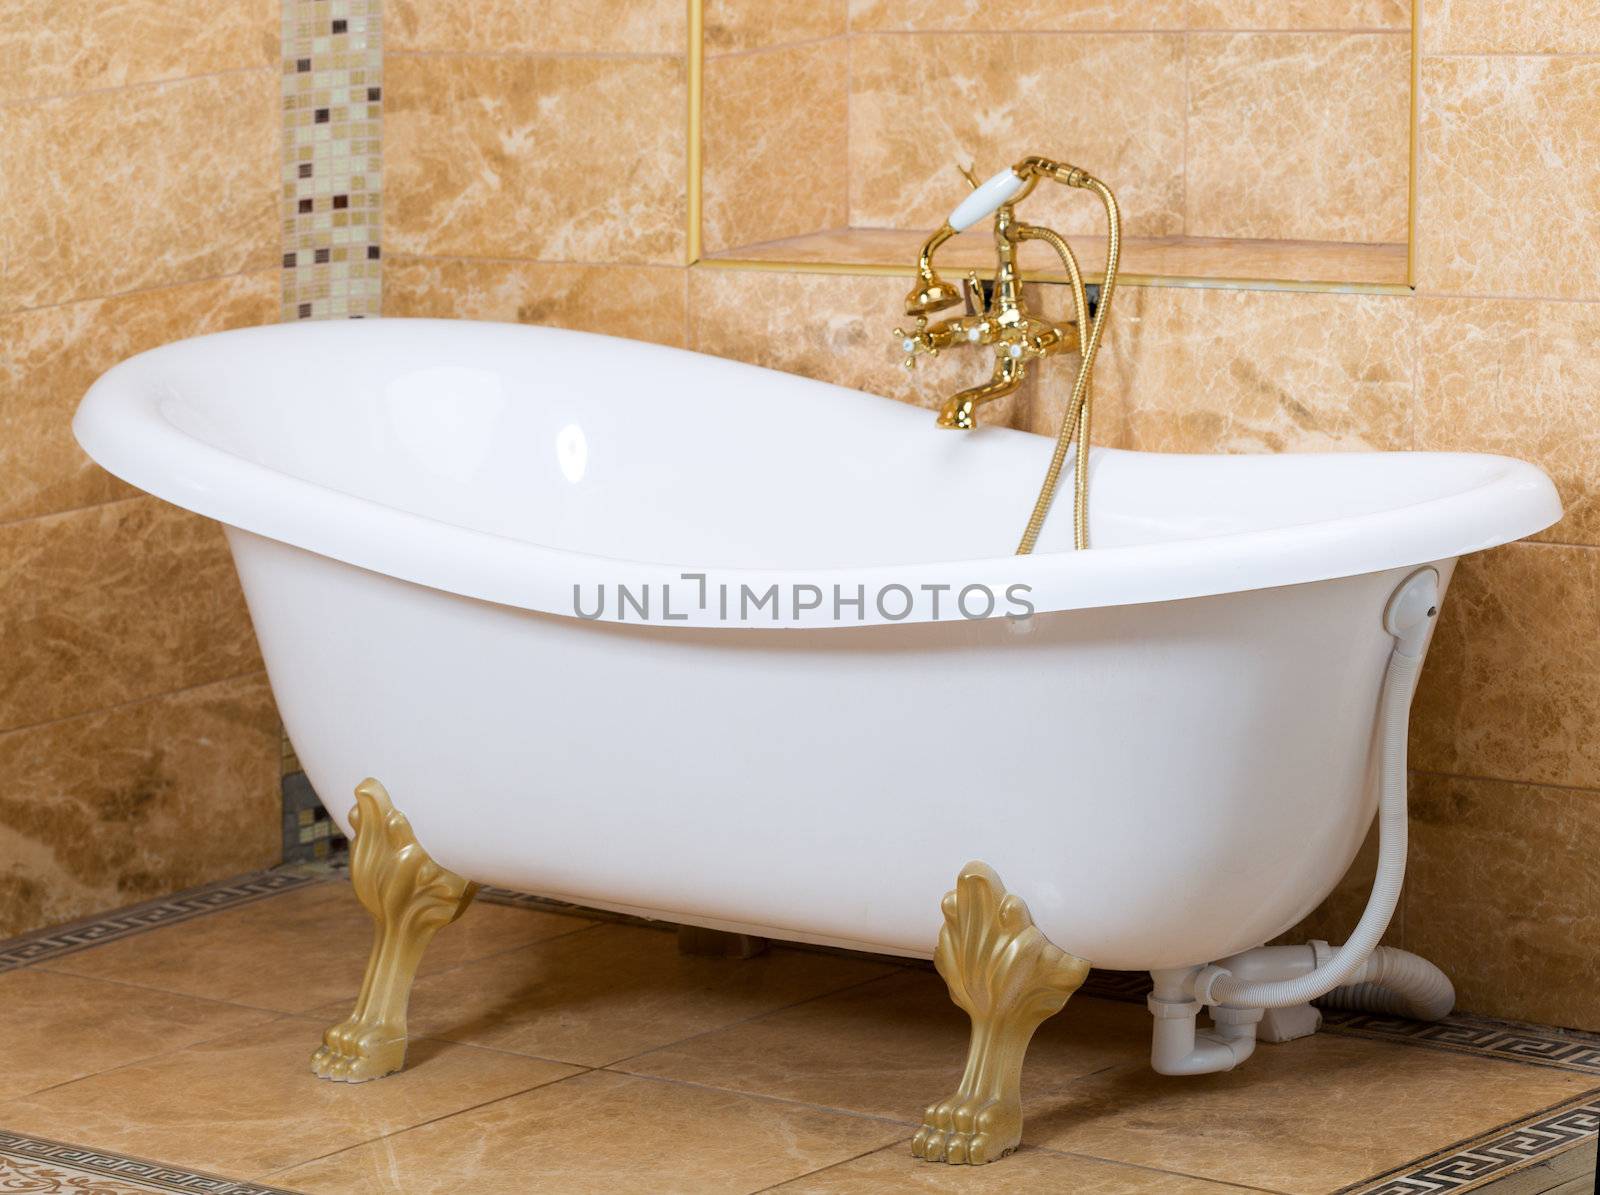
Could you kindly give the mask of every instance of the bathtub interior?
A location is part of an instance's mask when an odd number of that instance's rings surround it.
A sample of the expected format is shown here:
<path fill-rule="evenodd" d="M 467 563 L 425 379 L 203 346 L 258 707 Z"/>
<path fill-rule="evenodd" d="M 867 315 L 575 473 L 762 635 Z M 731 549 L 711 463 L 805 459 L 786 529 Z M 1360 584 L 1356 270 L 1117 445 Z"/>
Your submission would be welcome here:
<path fill-rule="evenodd" d="M 545 546 L 617 559 L 736 568 L 828 568 L 990 558 L 1009 554 L 1033 501 L 1051 446 L 1045 438 L 991 426 L 966 435 L 939 430 L 927 411 L 817 381 L 671 348 L 553 329 L 455 321 L 381 321 L 294 327 L 292 352 L 277 328 L 227 333 L 230 352 L 198 351 L 219 337 L 169 347 L 147 378 L 165 420 L 191 438 L 289 477 L 447 524 Z M 1099 549 L 1191 540 L 1356 517 L 1448 497 L 1490 482 L 1509 463 L 1493 457 L 1385 453 L 1213 457 L 1095 450 L 1091 533 Z M 1039 550 L 1070 549 L 1071 493 L 1063 492 Z"/>

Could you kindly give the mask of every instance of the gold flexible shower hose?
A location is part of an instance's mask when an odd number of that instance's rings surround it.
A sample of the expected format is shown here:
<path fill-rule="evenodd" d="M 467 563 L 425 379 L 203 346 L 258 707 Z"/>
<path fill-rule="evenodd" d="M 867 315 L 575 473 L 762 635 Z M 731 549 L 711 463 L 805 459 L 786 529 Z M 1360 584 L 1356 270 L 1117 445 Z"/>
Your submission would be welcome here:
<path fill-rule="evenodd" d="M 1081 354 L 1080 367 L 1036 503 L 1015 554 L 1031 554 L 1052 505 L 1069 445 L 1076 438 L 1078 445 L 1074 473 L 1074 545 L 1080 551 L 1088 546 L 1087 488 L 1088 484 L 1088 450 L 1092 403 L 1091 376 L 1112 299 L 1119 262 L 1121 229 L 1120 210 L 1113 193 L 1104 183 L 1078 168 L 1030 159 L 1023 164 L 1034 173 L 1074 186 L 1095 191 L 1105 207 L 1108 223 L 1107 261 L 1096 314 Z M 1088 323 L 1088 308 L 1085 288 L 1076 258 L 1066 240 L 1048 228 L 1025 226 L 1019 230 L 1019 237 L 1044 241 L 1056 251 L 1069 275 L 1080 333 Z"/>

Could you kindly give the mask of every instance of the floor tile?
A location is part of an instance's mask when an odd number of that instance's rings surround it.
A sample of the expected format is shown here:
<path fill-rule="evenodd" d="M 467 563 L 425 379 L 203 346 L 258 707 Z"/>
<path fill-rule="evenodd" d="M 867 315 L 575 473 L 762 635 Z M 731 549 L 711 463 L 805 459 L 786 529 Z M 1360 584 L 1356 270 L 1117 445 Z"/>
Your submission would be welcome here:
<path fill-rule="evenodd" d="M 750 1022 L 648 1053 L 619 1064 L 620 1069 L 918 1123 L 925 1106 L 953 1091 L 966 1058 L 969 1018 L 950 1001 L 944 982 L 934 972 L 911 970 Z M 1028 1053 L 1023 1089 L 1029 1102 L 1063 1095 L 1080 1076 L 1136 1059 L 1148 1053 L 1149 1016 L 1141 1006 L 1078 998 L 1040 1028 Z"/>
<path fill-rule="evenodd" d="M 717 1091 L 602 1072 L 592 1072 L 271 1176 L 271 1183 L 316 1195 L 389 1192 L 407 1195 L 523 1195 L 530 1192 L 591 1193 L 648 1192 L 652 1195 L 743 1195 L 874 1149 L 904 1135 L 900 1126 Z"/>
<path fill-rule="evenodd" d="M 0 1099 L 9 1099 L 183 1047 L 270 1019 L 273 1014 L 259 1010 L 27 968 L 0 975 L 0 1037 L 5 1058 L 0 1068 Z"/>
<path fill-rule="evenodd" d="M 574 1074 L 574 1067 L 434 1041 L 413 1041 L 405 1072 L 371 1083 L 342 1085 L 315 1078 L 308 1061 L 321 1036 L 318 1023 L 287 1017 L 158 1058 L 86 1078 L 26 1098 L 0 1103 L 0 1125 L 17 1132 L 31 1133 L 235 1176 L 256 1176 Z"/>
<path fill-rule="evenodd" d="M 53 970 L 295 1013 L 353 999 L 359 988 L 372 941 L 373 925 L 347 882 L 329 882 L 291 890 L 268 899 L 89 949 L 47 964 Z M 534 910 L 479 903 L 471 906 L 461 920 L 439 932 L 423 957 L 422 974 L 436 972 L 472 960 L 582 928 L 593 923 Z"/>
<path fill-rule="evenodd" d="M 975 1168 L 923 1162 L 910 1156 L 909 1140 L 794 1180 L 774 1189 L 784 1195 L 1039 1195 L 1050 1192 L 1095 1195 L 1239 1195 L 1241 1188 L 1170 1173 L 1025 1148 L 997 1163 Z"/>
<path fill-rule="evenodd" d="M 896 971 L 895 966 L 830 955 L 778 949 L 748 961 L 679 955 L 674 934 L 652 929 L 610 924 L 486 959 L 418 981 L 411 1005 L 411 1029 L 418 1034 L 591 1066 L 602 1065 Z"/>
<path fill-rule="evenodd" d="M 1140 1060 L 1083 1079 L 1055 1100 L 1030 1103 L 1024 1139 L 1036 1146 L 1288 1192 L 1322 1195 L 1592 1088 L 1593 1076 L 1325 1034 L 1281 1045 L 1264 1045 L 1236 1072 L 1190 1078 L 1163 1077 Z"/>

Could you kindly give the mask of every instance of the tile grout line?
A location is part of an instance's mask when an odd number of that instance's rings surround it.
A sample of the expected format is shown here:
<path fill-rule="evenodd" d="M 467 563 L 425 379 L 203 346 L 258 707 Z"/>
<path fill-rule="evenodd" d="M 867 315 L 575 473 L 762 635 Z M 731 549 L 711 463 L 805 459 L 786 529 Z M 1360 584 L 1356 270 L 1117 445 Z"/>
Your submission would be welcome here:
<path fill-rule="evenodd" d="M 77 721 L 181 695 L 254 677 L 266 675 L 264 668 L 256 668 L 248 671 L 123 701 L 94 709 L 66 715 L 57 718 L 0 729 L 0 741 L 8 736 Z M 134 498 L 120 501 L 147 501 L 150 496 L 140 495 Z M 154 898 L 157 902 L 163 898 Z"/>
<path fill-rule="evenodd" d="M 236 270 L 104 293 L 77 296 L 56 302 L 11 308 L 0 308 L 0 323 L 29 314 L 54 310 L 81 304 L 102 303 L 138 296 L 149 295 L 226 280 L 260 275 L 277 274 L 279 267 L 274 263 L 246 266 Z"/>
<path fill-rule="evenodd" d="M 1107 1158 L 1096 1155 L 1044 1146 L 1029 1146 L 1031 1150 L 1066 1158 L 1087 1160 L 1148 1173 L 1170 1177 L 1183 1177 L 1210 1184 L 1268 1195 L 1296 1195 L 1292 1192 L 1198 1174 L 1187 1171 L 1170 1170 L 1125 1160 Z"/>
<path fill-rule="evenodd" d="M 517 49 L 487 50 L 424 49 L 394 47 L 385 51 L 386 58 L 491 60 L 524 59 L 555 61 L 589 61 L 626 63 L 675 61 L 685 58 L 684 52 L 666 51 L 641 52 L 563 51 Z"/>
<path fill-rule="evenodd" d="M 780 1007 L 753 1014 L 714 1028 L 704 1030 L 603 1064 L 603 1069 L 613 1069 L 661 1051 L 675 1048 L 719 1032 L 754 1023 L 779 1014 L 792 1011 L 797 1008 L 885 980 L 891 979 L 904 972 L 898 969 L 889 974 L 876 976 L 848 984 L 842 987 L 808 997 Z M 634 1074 L 630 1071 L 618 1071 L 617 1073 Z"/>
<path fill-rule="evenodd" d="M 636 1081 L 680 1087 L 723 1095 L 730 1095 L 793 1108 L 797 1108 L 880 1124 L 902 1130 L 909 1130 L 908 1136 L 913 1135 L 922 1122 L 899 1119 L 765 1093 L 737 1090 L 695 1081 L 615 1070 L 608 1066 L 592 1068 L 597 1071 Z"/>
<path fill-rule="evenodd" d="M 317 1156 L 294 1162 L 253 1176 L 247 1181 L 262 1182 L 271 1177 L 395 1137 L 523 1096 L 531 1092 L 572 1080 L 594 1072 L 599 1068 L 580 1068 L 576 1074 L 558 1076 L 516 1091 L 429 1118 L 417 1123 L 350 1144 Z"/>
<path fill-rule="evenodd" d="M 1423 768 L 1411 768 L 1407 770 L 1415 775 L 1451 779 L 1461 779 L 1484 783 L 1503 784 L 1550 789 L 1596 796 L 1600 796 L 1600 789 L 1588 786 L 1567 784 L 1540 780 L 1527 780 L 1474 774 L 1470 772 L 1461 772 Z M 1543 546 L 1589 549 L 1589 545 L 1572 545 L 1543 543 Z"/>
<path fill-rule="evenodd" d="M 22 97 L 0 101 L 0 111 L 93 96 L 107 95 L 129 91 L 146 90 L 256 73 L 276 73 L 277 63 L 272 60 L 255 65 L 226 68 L 222 70 L 190 75 L 180 75 L 162 79 L 142 80 L 113 85 Z"/>
<path fill-rule="evenodd" d="M 892 1147 L 890 1144 L 876 1147 L 801 1174 L 782 1179 L 773 1184 L 752 1190 L 748 1195 L 766 1195 L 770 1192 L 774 1192 L 801 1180 L 813 1177 L 874 1155 Z"/>
<path fill-rule="evenodd" d="M 847 30 L 846 32 L 771 44 L 767 44 L 735 50 L 723 51 L 706 51 L 705 56 L 706 61 L 723 61 L 791 50 L 809 48 L 843 42 L 847 42 L 851 35 Z"/>

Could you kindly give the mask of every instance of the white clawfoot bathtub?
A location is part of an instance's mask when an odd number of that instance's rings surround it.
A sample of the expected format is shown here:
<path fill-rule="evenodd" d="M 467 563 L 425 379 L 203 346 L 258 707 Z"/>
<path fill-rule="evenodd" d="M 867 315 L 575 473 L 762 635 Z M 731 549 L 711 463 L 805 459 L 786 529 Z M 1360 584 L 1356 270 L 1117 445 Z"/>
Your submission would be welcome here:
<path fill-rule="evenodd" d="M 1070 552 L 1070 492 L 1064 491 L 1035 556 L 1010 555 L 1052 444 L 1002 428 L 949 434 L 925 411 L 815 381 L 668 348 L 538 327 L 384 320 L 266 327 L 171 344 L 110 371 L 83 401 L 74 429 L 90 456 L 131 484 L 225 524 L 282 715 L 310 779 L 346 830 L 349 793 L 366 776 L 380 777 L 436 861 L 473 880 L 649 916 L 775 937 L 928 957 L 941 925 L 940 898 L 967 859 L 991 863 L 1052 943 L 1104 968 L 1192 967 L 1260 945 L 1316 907 L 1349 866 L 1375 814 L 1374 716 L 1392 639 L 1381 623 L 1391 592 L 1419 565 L 1433 564 L 1447 582 L 1455 557 L 1534 533 L 1560 516 L 1553 487 L 1536 467 L 1492 455 L 1400 454 L 1208 457 L 1096 451 L 1092 463 L 1092 551 Z"/>

